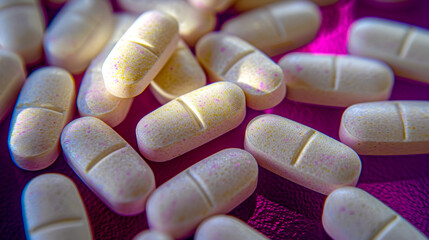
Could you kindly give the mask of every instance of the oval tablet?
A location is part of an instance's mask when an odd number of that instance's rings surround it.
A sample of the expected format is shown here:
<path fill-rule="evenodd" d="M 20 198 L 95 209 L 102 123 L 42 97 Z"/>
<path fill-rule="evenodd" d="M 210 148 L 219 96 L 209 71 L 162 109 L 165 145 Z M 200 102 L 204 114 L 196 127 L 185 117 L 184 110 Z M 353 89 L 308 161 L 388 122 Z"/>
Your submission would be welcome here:
<path fill-rule="evenodd" d="M 256 188 L 258 175 L 258 167 L 256 162 L 252 155 L 245 151 L 240 149 L 225 149 L 200 161 L 174 177 L 156 189 L 149 199 L 147 205 L 147 217 L 150 228 L 170 234 L 173 238 L 182 238 L 190 235 L 200 222 L 211 215 L 226 213 L 230 211 L 250 196 Z"/>
<path fill-rule="evenodd" d="M 221 240 L 219 239 L 238 240 L 249 239 L 256 240 L 267 240 L 270 239 L 260 233 L 249 226 L 244 222 L 237 218 L 231 216 L 223 215 L 217 215 L 207 219 L 199 225 L 194 238 L 196 240 Z"/>
<path fill-rule="evenodd" d="M 13 107 L 17 98 L 21 88 L 25 80 L 26 75 L 26 71 L 23 62 L 19 56 L 14 53 L 4 49 L 0 49 L 0 73 L 1 71 L 0 80 L 0 123 L 5 119 L 10 111 Z"/>
<path fill-rule="evenodd" d="M 364 155 L 399 155 L 422 154 L 429 153 L 429 101 L 385 101 L 359 104 L 348 107 L 343 114 L 340 127 L 339 136 L 341 141 L 352 148 L 358 153 Z"/>
<path fill-rule="evenodd" d="M 166 104 L 143 117 L 139 122 L 136 128 L 136 132 L 137 140 L 140 152 L 146 158 L 153 161 L 161 162 L 170 160 L 204 144 L 216 138 L 237 127 L 244 120 L 246 112 L 245 97 L 242 91 L 237 85 L 226 82 L 214 83 L 186 94 Z"/>
<path fill-rule="evenodd" d="M 25 232 L 27 240 L 58 239 L 71 239 L 88 240 L 93 239 L 89 222 L 86 210 L 75 184 L 67 177 L 60 174 L 44 174 L 36 177 L 27 184 L 22 195 L 22 208 Z"/>
<path fill-rule="evenodd" d="M 67 162 L 75 172 L 98 197 L 113 211 L 121 215 L 135 215 L 144 211 L 146 199 L 155 187 L 155 182 L 153 172 L 147 164 L 133 148 L 118 134 L 106 124 L 97 118 L 91 117 L 85 117 L 74 120 L 65 127 L 61 136 L 61 145 Z"/>
<path fill-rule="evenodd" d="M 198 43 L 195 50 L 198 59 L 205 69 L 211 81 L 225 81 L 232 82 L 241 87 L 245 94 L 247 106 L 256 110 L 263 110 L 274 107 L 282 101 L 286 93 L 286 89 L 281 68 L 275 62 L 246 42 L 237 37 L 231 35 L 219 33 L 210 33 L 203 37 Z"/>
<path fill-rule="evenodd" d="M 132 0 L 119 0 L 118 2 L 121 6 L 122 9 L 135 13 L 141 13 L 153 9 L 163 12 L 172 16 L 176 19 L 179 25 L 179 31 L 180 35 L 190 46 L 194 46 L 198 39 L 210 32 L 215 28 L 216 22 L 215 14 L 211 12 L 200 11 L 192 6 L 185 0 L 138 0 L 140 1 Z"/>
<path fill-rule="evenodd" d="M 2 0 L 0 3 L 0 46 L 8 50 L 15 52 L 21 56 L 26 63 L 34 63 L 41 59 L 42 55 L 42 44 L 45 25 L 43 14 L 38 0 Z"/>
<path fill-rule="evenodd" d="M 259 165 L 291 181 L 315 191 L 326 195 L 337 188 L 345 186 L 353 186 L 357 183 L 361 170 L 361 162 L 359 157 L 352 149 L 330 137 L 309 127 L 280 116 L 270 114 L 266 114 L 257 117 L 250 121 L 246 129 L 244 147 L 248 151 L 257 159 Z"/>
<path fill-rule="evenodd" d="M 62 129 L 71 119 L 73 115 L 75 98 L 75 87 L 73 77 L 66 71 L 60 68 L 54 67 L 43 67 L 32 73 L 25 82 L 15 106 L 10 126 L 8 144 L 11 156 L 15 164 L 22 169 L 33 171 L 43 169 L 51 165 L 58 158 L 60 151 L 60 147 L 59 140 Z"/>
<path fill-rule="evenodd" d="M 343 107 L 362 102 L 386 100 L 390 97 L 394 80 L 393 72 L 387 65 L 379 61 L 375 60 L 351 56 L 323 55 L 314 55 L 306 53 L 291 53 L 280 59 L 279 64 L 283 70 L 288 91 L 287 98 L 295 101 L 322 105 Z"/>
<path fill-rule="evenodd" d="M 164 233 L 152 230 L 145 230 L 134 237 L 133 240 L 173 240 L 173 238 L 168 235 Z"/>
<path fill-rule="evenodd" d="M 141 15 L 132 25 L 114 47 L 106 59 L 102 67 L 102 73 L 107 90 L 112 94 L 118 97 L 125 98 L 130 98 L 139 95 L 151 82 L 165 64 L 176 48 L 179 39 L 177 22 L 173 17 L 157 11 L 148 11 Z"/>
<path fill-rule="evenodd" d="M 150 84 L 150 90 L 158 101 L 162 104 L 164 104 L 182 95 L 204 86 L 206 83 L 206 75 L 189 48 L 183 41 L 180 41 L 175 51 L 168 61 Z"/>
<path fill-rule="evenodd" d="M 225 11 L 235 0 L 188 0 L 189 3 L 201 11 L 213 12 L 217 13 Z"/>
<path fill-rule="evenodd" d="M 93 58 L 99 53 L 106 43 L 111 35 L 113 23 L 112 10 L 109 1 L 103 0 L 74 0 L 67 3 L 60 11 L 50 24 L 47 30 L 44 40 L 44 46 L 47 60 L 49 64 L 59 66 L 64 68 L 75 74 L 81 73 L 88 65 Z"/>
<path fill-rule="evenodd" d="M 256 8 L 262 7 L 262 6 L 277 2 L 284 1 L 286 0 L 237 0 L 235 1 L 234 2 L 233 7 L 236 11 L 241 12 L 247 11 Z M 337 0 L 312 0 L 312 1 L 320 6 L 324 6 L 333 4 L 339 1 Z M 308 0 L 304 0 L 302 1 L 306 1 Z"/>
<path fill-rule="evenodd" d="M 271 4 L 248 12 L 226 22 L 222 27 L 222 31 L 228 33 L 235 35 L 248 42 L 269 56 L 277 55 L 302 46 L 312 41 L 317 33 L 321 23 L 321 15 L 318 6 L 311 2 L 303 1 L 289 1 Z"/>
<path fill-rule="evenodd" d="M 404 239 L 423 240 L 427 238 L 407 221 L 383 203 L 366 192 L 360 189 L 352 187 L 345 187 L 336 190 L 329 195 L 325 201 L 322 218 L 323 227 L 328 234 L 333 238 L 337 240 L 357 240 L 366 239 L 383 240 L 393 239 L 397 240 Z"/>
<path fill-rule="evenodd" d="M 100 119 L 112 127 L 119 125 L 126 117 L 133 101 L 132 97 L 128 99 L 119 98 L 109 93 L 105 87 L 101 69 L 105 59 L 115 44 L 134 21 L 137 18 L 132 15 L 122 14 L 115 15 L 116 26 L 110 40 L 102 51 L 91 63 L 84 75 L 81 83 L 77 100 L 78 109 L 81 116 L 92 116 Z"/>
<path fill-rule="evenodd" d="M 403 77 L 408 78 L 427 83 L 429 83 L 429 76 L 428 72 L 429 66 L 429 31 L 425 29 L 403 23 L 377 18 L 364 18 L 357 21 L 350 27 L 348 41 L 348 50 L 351 54 L 378 59 L 385 62 L 390 65 L 396 75 Z"/>

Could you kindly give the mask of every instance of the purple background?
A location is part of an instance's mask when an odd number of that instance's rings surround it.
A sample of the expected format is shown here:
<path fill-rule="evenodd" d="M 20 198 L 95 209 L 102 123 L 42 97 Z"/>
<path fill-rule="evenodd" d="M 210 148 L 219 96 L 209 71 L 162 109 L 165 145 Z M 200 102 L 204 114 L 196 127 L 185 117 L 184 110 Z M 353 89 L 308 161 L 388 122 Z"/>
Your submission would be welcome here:
<path fill-rule="evenodd" d="M 331 239 L 325 232 L 321 223 L 321 217 L 325 196 L 288 181 L 260 167 L 258 187 L 253 195 L 230 213 L 240 218 L 256 229 L 273 239 Z M 20 201 L 23 188 L 31 179 L 41 174 L 54 172 L 64 174 L 72 178 L 78 187 L 88 211 L 95 239 L 130 239 L 142 230 L 147 229 L 147 222 L 145 213 L 132 217 L 122 217 L 112 212 L 94 195 L 74 173 L 61 156 L 53 165 L 43 171 L 31 172 L 22 170 L 15 166 L 10 158 L 7 146 L 7 138 L 10 118 L 0 123 L 0 194 L 0 239 L 24 239 Z M 362 164 L 362 171 L 358 187 L 367 191 L 392 208 L 429 237 L 429 154 L 413 156 L 361 156 Z M 285 99 L 282 103 L 272 109 L 261 111 L 248 110 L 245 120 L 239 127 L 219 138 L 173 160 L 163 163 L 148 162 L 155 174 L 157 186 L 161 184 L 196 162 L 222 149 L 232 147 L 243 148 L 244 132 L 249 121 L 258 115 L 266 113 L 278 114 L 309 126 L 338 140 L 338 129 L 343 109 L 311 105 L 293 102 Z M 337 4 L 321 8 L 323 19 L 322 26 L 314 42 L 295 51 L 300 51 L 320 53 L 346 54 L 347 29 L 354 20 L 366 16 L 378 16 L 401 21 L 429 28 L 429 1 L 422 0 L 411 8 L 385 11 L 373 8 L 357 0 L 340 0 Z M 137 97 L 126 120 L 115 129 L 136 149 L 135 126 L 142 117 L 160 106 L 148 90 Z M 423 84 L 400 78 L 396 78 L 391 100 L 409 99 L 429 100 L 429 85 Z M 219 16 L 220 22 L 235 14 L 230 12 Z M 78 87 L 83 74 L 75 76 Z M 48 19 L 56 12 L 48 8 Z"/>

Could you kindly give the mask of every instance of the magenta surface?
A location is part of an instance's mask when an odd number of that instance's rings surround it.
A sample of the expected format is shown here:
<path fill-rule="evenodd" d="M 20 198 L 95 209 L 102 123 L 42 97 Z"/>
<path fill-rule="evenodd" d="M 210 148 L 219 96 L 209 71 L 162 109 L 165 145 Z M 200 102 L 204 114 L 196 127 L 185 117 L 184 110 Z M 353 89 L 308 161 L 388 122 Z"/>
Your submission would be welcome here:
<path fill-rule="evenodd" d="M 74 173 L 61 156 L 53 165 L 43 171 L 33 172 L 24 171 L 14 165 L 9 155 L 7 140 L 11 113 L 8 118 L 0 124 L 0 167 L 3 171 L 0 175 L 0 239 L 25 239 L 21 209 L 21 194 L 24 187 L 31 179 L 41 174 L 55 172 L 64 174 L 72 178 L 78 187 L 88 211 L 95 239 L 130 239 L 148 226 L 145 213 L 132 217 L 121 217 L 110 210 L 96 197 Z M 321 218 L 325 196 L 299 186 L 260 167 L 259 183 L 255 193 L 246 201 L 235 209 L 231 213 L 272 239 L 330 239 L 323 229 Z M 370 193 L 397 212 L 429 237 L 429 154 L 412 156 L 362 156 L 362 172 L 358 187 Z M 243 148 L 244 132 L 249 121 L 260 114 L 271 113 L 280 115 L 309 126 L 338 140 L 338 130 L 343 108 L 332 108 L 292 102 L 285 100 L 275 108 L 264 111 L 248 110 L 245 120 L 238 128 L 176 159 L 163 163 L 148 162 L 155 174 L 157 186 L 161 184 L 196 162 L 225 148 L 234 147 Z M 412 7 L 393 10 L 384 10 L 373 8 L 358 0 L 340 0 L 337 4 L 322 8 L 323 23 L 315 42 L 296 50 L 317 53 L 333 53 L 346 54 L 347 29 L 354 20 L 366 16 L 378 16 L 414 24 L 429 29 L 429 1 L 423 0 L 419 1 Z M 147 89 L 133 102 L 129 117 L 115 129 L 136 149 L 135 128 L 140 118 L 161 106 Z M 391 100 L 429 100 L 429 85 L 416 82 L 401 78 L 396 78 Z M 220 16 L 221 21 L 234 14 L 230 12 Z M 77 88 L 83 75 L 76 76 Z M 50 17 L 55 10 L 48 10 Z"/>

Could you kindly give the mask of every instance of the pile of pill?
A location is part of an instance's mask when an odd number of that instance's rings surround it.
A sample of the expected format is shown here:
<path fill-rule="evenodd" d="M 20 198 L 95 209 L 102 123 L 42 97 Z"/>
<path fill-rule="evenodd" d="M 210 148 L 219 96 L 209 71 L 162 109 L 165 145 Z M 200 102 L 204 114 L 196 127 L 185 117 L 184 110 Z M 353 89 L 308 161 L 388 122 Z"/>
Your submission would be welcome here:
<path fill-rule="evenodd" d="M 214 239 L 387 239 L 428 239 L 429 230 L 427 197 L 429 185 L 427 174 L 415 173 L 424 183 L 409 195 L 421 193 L 419 211 L 394 211 L 395 207 L 374 196 L 368 187 L 368 156 L 399 156 L 397 160 L 429 157 L 429 99 L 426 95 L 429 90 L 429 28 L 380 17 L 353 17 L 343 37 L 348 54 L 312 51 L 306 47 L 330 34 L 327 22 L 336 22 L 329 17 L 344 18 L 339 11 L 360 5 L 375 11 L 398 12 L 416 11 L 420 7 L 429 7 L 428 3 L 405 0 L 115 0 L 0 0 L 0 133 L 5 139 L 0 167 L 7 165 L 4 178 L 14 175 L 20 182 L 19 194 L 21 201 L 13 199 L 15 205 L 21 207 L 17 233 L 0 233 L 1 240 L 24 236 L 28 239 Z M 425 97 L 396 99 L 401 82 L 421 87 Z M 284 221 L 305 234 L 285 233 L 277 226 Z M 334 113 L 339 119 L 318 119 L 317 112 Z M 258 211 L 275 210 L 266 214 L 270 222 L 258 222 Z M 286 218 L 275 212 L 277 208 L 284 208 L 297 218 Z M 302 219 L 311 220 L 318 229 L 306 229 Z M 402 180 L 393 177 L 382 181 L 381 189 L 391 181 Z M 414 166 L 427 173 L 429 166 Z M 413 219 L 401 213 L 420 214 Z M 401 203 L 410 206 L 414 200 L 407 199 Z M 289 110 L 300 113 L 300 117 L 285 112 Z M 347 14 L 359 14 L 359 10 L 348 10 Z M 263 201 L 277 206 L 260 206 Z M 417 182 L 410 181 L 404 189 Z"/>

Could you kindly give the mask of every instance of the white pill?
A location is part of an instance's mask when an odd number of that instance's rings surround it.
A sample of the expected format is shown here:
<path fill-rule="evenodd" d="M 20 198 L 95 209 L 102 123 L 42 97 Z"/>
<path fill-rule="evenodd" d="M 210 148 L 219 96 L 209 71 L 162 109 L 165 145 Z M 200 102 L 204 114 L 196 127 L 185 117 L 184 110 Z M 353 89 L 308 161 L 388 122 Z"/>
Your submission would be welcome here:
<path fill-rule="evenodd" d="M 150 90 L 158 101 L 162 104 L 164 104 L 180 96 L 204 86 L 206 83 L 206 76 L 202 68 L 189 48 L 183 41 L 180 41 L 175 51 L 159 73 L 157 75 L 150 85 Z"/>
<path fill-rule="evenodd" d="M 93 239 L 89 222 L 86 210 L 76 186 L 68 177 L 58 174 L 44 174 L 36 177 L 27 184 L 22 195 L 22 207 L 25 233 L 28 240 L 63 240 L 70 239 L 89 240 Z"/>
<path fill-rule="evenodd" d="M 258 167 L 256 162 L 252 155 L 244 150 L 231 148 L 223 150 L 200 161 L 174 177 L 156 189 L 149 199 L 147 205 L 147 213 L 148 223 L 151 229 L 164 232 L 169 234 L 175 238 L 183 238 L 190 235 L 200 222 L 206 218 L 216 214 L 227 213 L 237 206 L 251 195 L 256 188 L 258 176 Z"/>
<path fill-rule="evenodd" d="M 225 11 L 235 0 L 188 0 L 188 2 L 201 11 L 215 12 L 216 13 Z"/>
<path fill-rule="evenodd" d="M 71 119 L 73 115 L 75 98 L 75 87 L 73 77 L 66 71 L 60 68 L 54 67 L 44 67 L 37 70 L 30 75 L 26 81 L 21 91 L 14 110 L 10 126 L 8 144 L 11 156 L 16 165 L 23 169 L 32 171 L 44 169 L 52 164 L 58 158 L 60 151 L 60 147 L 59 140 L 62 129 Z"/>
<path fill-rule="evenodd" d="M 361 170 L 361 162 L 359 157 L 352 149 L 332 138 L 324 134 L 306 126 L 283 117 L 271 114 L 265 114 L 255 118 L 247 125 L 245 136 L 244 148 L 252 154 L 257 160 L 259 165 L 285 178 L 298 184 L 323 194 L 328 194 L 339 187 L 348 186 L 355 186 L 359 178 Z"/>
<path fill-rule="evenodd" d="M 162 162 L 170 160 L 202 145 L 214 139 L 239 126 L 244 119 L 246 114 L 245 97 L 242 90 L 236 85 L 228 82 L 218 82 L 198 89 L 184 95 L 166 104 L 143 117 L 139 122 L 136 128 L 136 133 L 139 149 L 143 156 L 152 161 Z"/>
<path fill-rule="evenodd" d="M 78 109 L 81 116 L 93 116 L 99 118 L 112 127 L 119 125 L 126 117 L 133 101 L 133 98 L 125 99 L 116 97 L 108 92 L 104 84 L 104 80 L 101 72 L 102 66 L 107 56 L 115 44 L 131 25 L 136 18 L 135 16 L 126 14 L 119 14 L 115 16 L 115 29 L 111 37 L 111 38 L 102 51 L 91 63 L 86 71 L 81 83 L 77 100 Z"/>
<path fill-rule="evenodd" d="M 0 80 L 0 123 L 5 119 L 13 107 L 17 98 L 21 88 L 25 80 L 26 75 L 26 71 L 23 62 L 19 56 L 14 53 L 4 49 L 0 49 L 0 73 L 1 71 Z"/>
<path fill-rule="evenodd" d="M 248 43 L 237 37 L 228 34 L 218 33 L 210 33 L 200 39 L 196 47 L 196 54 L 198 59 L 205 69 L 211 81 L 225 81 L 232 82 L 238 85 L 245 93 L 247 106 L 256 110 L 263 110 L 274 107 L 284 99 L 286 92 L 286 87 L 283 78 L 283 72 L 279 66 L 264 54 Z"/>
<path fill-rule="evenodd" d="M 349 31 L 348 50 L 351 54 L 378 59 L 387 63 L 393 70 L 396 75 L 407 78 L 427 83 L 429 83 L 429 76 L 428 72 L 429 66 L 429 30 L 407 24 L 378 18 L 364 18 L 357 21 L 351 26 Z"/>
<path fill-rule="evenodd" d="M 102 67 L 102 72 L 106 88 L 112 94 L 118 97 L 125 98 L 130 98 L 139 95 L 149 85 L 171 56 L 176 48 L 179 40 L 178 27 L 177 21 L 172 17 L 164 13 L 157 11 L 149 11 L 142 14 L 132 25 L 117 43 L 112 50 L 106 59 Z"/>
<path fill-rule="evenodd" d="M 248 42 L 269 56 L 277 55 L 302 46 L 312 41 L 317 33 L 321 23 L 321 15 L 318 6 L 311 2 L 303 1 L 289 1 L 284 2 L 274 3 L 265 7 L 253 10 L 240 15 L 224 23 L 221 31 L 235 35 Z"/>
<path fill-rule="evenodd" d="M 97 196 L 112 210 L 121 215 L 135 215 L 144 211 L 146 200 L 149 195 L 155 188 L 155 182 L 153 172 L 147 164 L 135 150 L 118 134 L 106 124 L 97 118 L 91 117 L 85 117 L 74 120 L 65 127 L 61 136 L 61 144 L 66 161 L 76 173 Z"/>
<path fill-rule="evenodd" d="M 44 40 L 44 46 L 47 60 L 49 64 L 62 67 L 74 74 L 81 73 L 87 67 L 90 62 L 102 49 L 108 40 L 111 34 L 113 25 L 112 10 L 109 1 L 103 0 L 72 0 L 64 6 L 50 24 L 47 30 Z"/>
<path fill-rule="evenodd" d="M 140 14 L 145 11 L 152 10 L 157 10 L 168 14 L 174 17 L 177 21 L 179 25 L 179 32 L 183 40 L 191 46 L 194 46 L 198 39 L 210 32 L 215 28 L 216 22 L 216 18 L 214 13 L 204 11 L 200 11 L 192 6 L 185 0 L 138 0 L 140 1 L 132 0 L 119 0 L 118 3 L 120 4 L 121 8 L 127 11 Z"/>
<path fill-rule="evenodd" d="M 172 240 L 174 239 L 170 236 L 162 232 L 151 230 L 145 230 L 134 237 L 133 240 Z"/>
<path fill-rule="evenodd" d="M 392 90 L 394 79 L 392 70 L 385 64 L 379 61 L 365 58 L 350 56 L 324 55 L 314 55 L 306 53 L 291 53 L 280 59 L 279 64 L 283 71 L 288 91 L 287 98 L 295 101 L 323 105 L 345 107 L 356 103 L 365 102 L 387 100 L 390 96 Z"/>
<path fill-rule="evenodd" d="M 26 63 L 34 63 L 41 59 L 42 55 L 42 44 L 45 25 L 44 18 L 41 10 L 39 0 L 0 0 L 0 47 L 13 51 L 20 55 Z"/>
<path fill-rule="evenodd" d="M 237 218 L 231 216 L 223 215 L 217 215 L 207 219 L 199 225 L 199 226 L 194 237 L 195 240 L 222 240 L 220 239 L 237 240 L 249 239 L 256 240 L 268 240 L 268 238 L 260 233 L 249 226 L 244 222 Z"/>
<path fill-rule="evenodd" d="M 365 239 L 382 240 L 399 240 L 404 239 L 423 240 L 427 238 L 407 221 L 387 206 L 366 192 L 360 189 L 352 187 L 345 187 L 336 190 L 329 195 L 325 201 L 322 218 L 322 222 L 325 230 L 331 237 L 337 240 L 361 240 Z"/>
<path fill-rule="evenodd" d="M 429 153 L 429 101 L 386 101 L 380 102 L 364 103 L 353 105 L 346 109 L 342 117 L 339 134 L 341 141 L 352 148 L 358 153 L 364 155 L 399 155 L 422 154 Z"/>
<path fill-rule="evenodd" d="M 284 0 L 236 0 L 233 5 L 233 8 L 239 12 L 242 12 L 250 10 L 256 8 L 262 7 L 269 4 L 282 1 L 286 1 Z M 320 6 L 324 6 L 333 4 L 339 1 L 337 0 L 312 0 L 312 1 Z M 288 0 L 291 1 L 298 1 L 296 0 Z M 308 1 L 306 0 L 301 0 L 304 1 Z"/>

